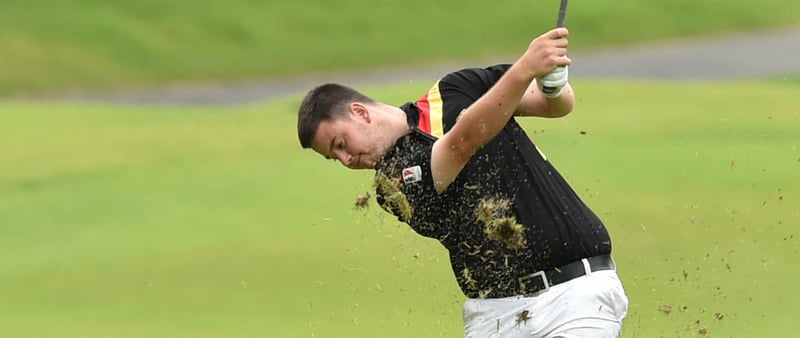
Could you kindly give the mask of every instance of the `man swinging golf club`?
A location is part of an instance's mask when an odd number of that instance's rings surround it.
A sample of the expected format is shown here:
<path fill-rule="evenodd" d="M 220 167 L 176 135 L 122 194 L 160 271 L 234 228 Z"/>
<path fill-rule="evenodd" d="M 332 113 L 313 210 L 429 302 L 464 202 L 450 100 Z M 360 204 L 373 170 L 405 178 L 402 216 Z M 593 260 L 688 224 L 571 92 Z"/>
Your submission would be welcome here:
<path fill-rule="evenodd" d="M 337 84 L 325 84 L 310 90 L 299 107 L 298 134 L 302 147 L 312 149 L 326 158 L 337 160 L 350 169 L 375 169 L 376 198 L 380 205 L 423 236 L 436 239 L 447 249 L 455 279 L 467 299 L 464 305 L 465 337 L 619 337 L 628 302 L 611 255 L 611 240 L 605 225 L 578 196 L 516 121 L 516 117 L 528 116 L 553 118 L 564 116 L 574 109 L 575 95 L 568 81 L 568 29 L 560 27 L 548 31 L 532 40 L 523 54 L 512 64 L 458 70 L 444 76 L 419 98 L 398 107 L 374 100 L 349 87 Z"/>

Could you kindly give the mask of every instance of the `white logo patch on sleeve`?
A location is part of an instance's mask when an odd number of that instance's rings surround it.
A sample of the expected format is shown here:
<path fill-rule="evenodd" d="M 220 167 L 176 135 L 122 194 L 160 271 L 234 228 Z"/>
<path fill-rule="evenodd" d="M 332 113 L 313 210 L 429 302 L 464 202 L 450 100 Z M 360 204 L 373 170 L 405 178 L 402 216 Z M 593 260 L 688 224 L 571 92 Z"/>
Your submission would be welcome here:
<path fill-rule="evenodd" d="M 404 183 L 408 184 L 418 182 L 422 180 L 422 171 L 420 166 L 415 166 L 407 168 L 402 170 L 402 176 Z"/>

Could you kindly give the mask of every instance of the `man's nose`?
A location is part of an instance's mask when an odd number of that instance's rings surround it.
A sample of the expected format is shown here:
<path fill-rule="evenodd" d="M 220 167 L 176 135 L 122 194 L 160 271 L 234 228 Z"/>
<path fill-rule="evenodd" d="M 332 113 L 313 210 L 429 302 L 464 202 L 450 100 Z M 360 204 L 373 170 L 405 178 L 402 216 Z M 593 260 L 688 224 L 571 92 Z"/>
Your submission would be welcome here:
<path fill-rule="evenodd" d="M 348 167 L 350 166 L 350 162 L 352 161 L 352 156 L 347 153 L 348 152 L 342 151 L 337 151 L 336 156 L 339 161 L 339 162 Z"/>

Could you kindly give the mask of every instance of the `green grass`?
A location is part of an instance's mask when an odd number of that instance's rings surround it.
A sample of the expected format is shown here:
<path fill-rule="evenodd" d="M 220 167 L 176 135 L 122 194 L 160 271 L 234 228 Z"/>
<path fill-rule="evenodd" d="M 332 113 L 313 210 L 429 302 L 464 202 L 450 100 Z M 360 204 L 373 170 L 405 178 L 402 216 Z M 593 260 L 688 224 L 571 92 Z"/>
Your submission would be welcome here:
<path fill-rule="evenodd" d="M 40 1 L 5 0 L 0 5 L 0 46 L 4 47 L 0 64 L 0 95 L 139 87 L 176 82 L 210 81 L 275 77 L 348 68 L 368 68 L 380 65 L 410 64 L 443 59 L 470 59 L 498 55 L 517 54 L 533 38 L 554 24 L 558 1 L 505 1 L 500 5 L 471 0 L 378 2 L 362 0 L 315 1 L 183 0 L 158 1 L 124 0 L 108 1 L 86 0 Z M 572 2 L 568 19 L 573 50 L 695 35 L 757 29 L 799 24 L 800 3 L 793 0 L 774 0 L 768 3 L 743 0 L 724 1 L 664 0 L 642 1 L 625 0 L 610 2 Z"/>
<path fill-rule="evenodd" d="M 351 172 L 299 148 L 294 129 L 296 97 L 237 109 L 124 108 L 119 106 L 0 103 L 0 279 L 0 337 L 378 337 L 461 337 L 461 296 L 452 277 L 445 252 L 436 242 L 419 237 L 373 205 L 368 213 L 353 210 L 354 197 L 370 188 L 370 172 Z M 525 119 L 526 129 L 589 205 L 605 220 L 612 234 L 619 271 L 631 301 L 624 337 L 693 336 L 702 328 L 719 337 L 771 337 L 796 335 L 799 295 L 790 281 L 797 280 L 800 180 L 800 115 L 797 83 L 766 82 L 701 84 L 672 84 L 575 81 L 579 99 L 575 113 L 562 120 Z M 427 89 L 419 85 L 367 89 L 367 93 L 397 104 Z M 658 310 L 667 304 L 673 308 L 669 315 Z"/>
<path fill-rule="evenodd" d="M 800 74 L 785 74 L 785 75 L 778 77 L 773 78 L 774 81 L 782 82 L 788 84 L 800 84 Z"/>

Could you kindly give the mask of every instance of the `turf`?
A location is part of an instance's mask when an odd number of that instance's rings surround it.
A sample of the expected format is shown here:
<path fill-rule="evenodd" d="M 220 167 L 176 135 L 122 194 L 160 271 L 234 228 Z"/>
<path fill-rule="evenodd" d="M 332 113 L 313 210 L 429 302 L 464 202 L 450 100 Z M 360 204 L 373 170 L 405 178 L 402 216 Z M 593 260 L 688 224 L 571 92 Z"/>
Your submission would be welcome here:
<path fill-rule="evenodd" d="M 298 146 L 294 129 L 296 97 L 235 109 L 134 108 L 100 105 L 58 105 L 0 102 L 0 300 L 0 337 L 209 337 L 232 336 L 329 337 L 461 337 L 461 296 L 451 275 L 445 253 L 436 242 L 419 237 L 373 205 L 367 212 L 354 210 L 355 196 L 370 189 L 370 172 L 350 172 Z M 794 336 L 800 296 L 790 281 L 797 279 L 800 184 L 800 114 L 797 82 L 681 84 L 576 81 L 579 103 L 574 113 L 561 120 L 524 120 L 530 135 L 610 228 L 620 272 L 631 301 L 624 337 L 697 336 Z M 407 86 L 369 88 L 366 92 L 396 104 L 418 96 L 425 88 Z"/>
<path fill-rule="evenodd" d="M 554 25 L 558 1 L 507 0 L 500 5 L 474 0 L 378 2 L 362 0 L 311 1 L 187 0 L 117 0 L 112 2 L 93 0 L 5 0 L 0 5 L 0 44 L 3 48 L 0 70 L 0 95 L 142 87 L 155 84 L 242 80 L 355 68 L 371 68 L 378 65 L 391 66 L 447 59 L 471 59 L 501 55 L 515 55 L 533 38 Z M 724 5 L 711 1 L 675 0 L 622 0 L 611 2 L 572 2 L 566 24 L 572 31 L 573 50 L 631 43 L 800 24 L 796 13 L 800 12 L 800 2 L 792 0 L 774 0 L 767 3 L 742 0 L 726 0 Z"/>

